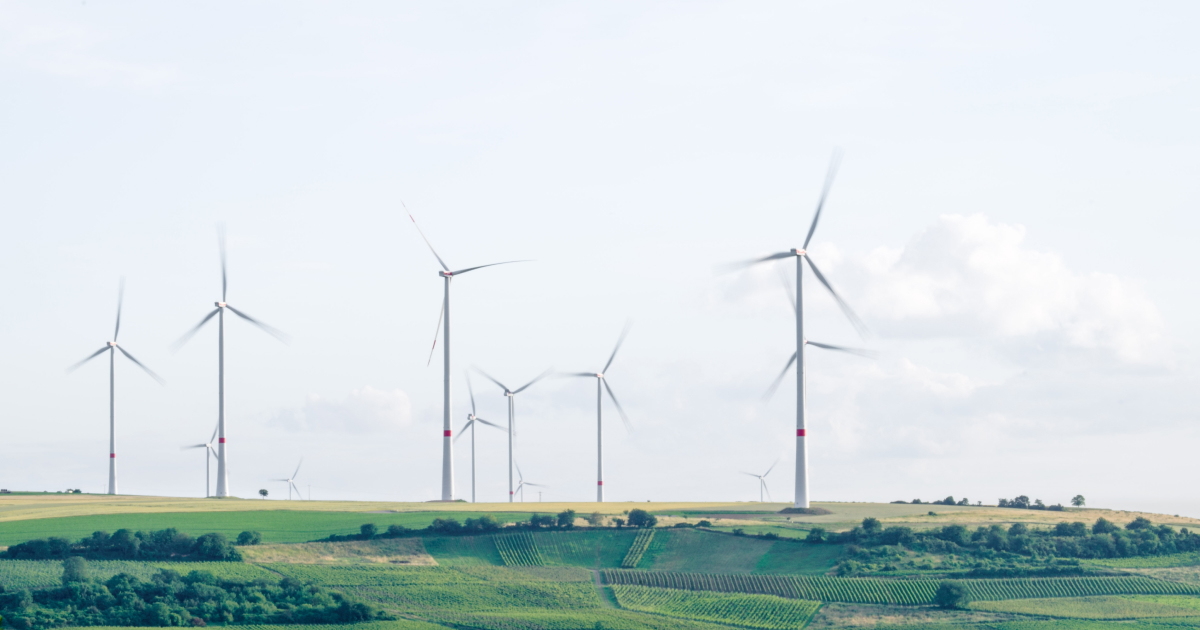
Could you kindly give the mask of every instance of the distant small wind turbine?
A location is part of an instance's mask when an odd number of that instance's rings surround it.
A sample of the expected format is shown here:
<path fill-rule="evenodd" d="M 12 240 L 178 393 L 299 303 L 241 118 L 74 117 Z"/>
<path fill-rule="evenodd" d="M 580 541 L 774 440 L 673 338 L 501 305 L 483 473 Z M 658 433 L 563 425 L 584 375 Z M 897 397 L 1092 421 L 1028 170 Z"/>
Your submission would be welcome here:
<path fill-rule="evenodd" d="M 181 337 L 173 346 L 176 351 L 185 344 L 213 317 L 217 315 L 219 324 L 218 350 L 218 474 L 216 496 L 221 498 L 230 496 L 228 481 L 228 468 L 227 437 L 225 417 L 224 362 L 224 316 L 226 309 L 282 341 L 287 343 L 287 336 L 278 330 L 234 308 L 226 302 L 227 282 L 226 247 L 224 227 L 219 225 L 218 230 L 222 285 L 222 300 L 214 303 L 216 308 L 203 318 L 200 322 Z"/>
<path fill-rule="evenodd" d="M 632 431 L 632 427 L 627 416 L 620 405 L 606 379 L 606 375 L 614 360 L 630 329 L 630 323 L 627 322 L 603 370 L 599 373 L 587 372 L 570 373 L 566 376 L 595 378 L 597 382 L 597 502 L 604 502 L 603 438 L 602 409 L 603 392 L 606 391 L 616 407 L 627 430 Z"/>
<path fill-rule="evenodd" d="M 870 351 L 808 341 L 804 334 L 802 278 L 803 280 L 803 262 L 807 262 L 816 279 L 828 290 L 842 311 L 861 336 L 865 336 L 866 328 L 863 323 L 831 285 L 812 260 L 810 253 L 806 250 L 815 231 L 840 162 L 840 153 L 834 153 L 812 223 L 801 248 L 774 254 L 737 264 L 733 267 L 747 267 L 761 263 L 790 258 L 796 259 L 795 293 L 791 296 L 791 286 L 788 287 L 796 318 L 796 349 L 780 375 L 768 390 L 766 398 L 771 396 L 793 363 L 797 363 L 796 452 L 795 488 L 794 508 L 810 508 L 807 462 L 806 395 L 805 382 L 806 377 L 804 347 L 810 345 L 820 348 L 867 356 L 871 356 Z"/>
<path fill-rule="evenodd" d="M 524 502 L 523 490 L 526 486 L 544 488 L 548 488 L 545 485 L 524 481 L 519 468 L 519 465 L 516 465 L 517 471 L 520 480 L 517 489 L 521 496 L 521 502 Z"/>
<path fill-rule="evenodd" d="M 519 388 L 512 390 L 476 366 L 477 371 L 504 390 L 504 394 L 508 399 L 508 432 L 509 436 L 508 443 L 509 463 L 508 467 L 509 493 L 509 503 L 513 502 L 515 490 L 513 483 L 513 469 L 514 465 L 513 452 L 513 438 L 516 434 L 515 425 L 515 408 L 514 399 L 515 395 L 525 390 L 551 373 L 552 369 L 547 370 L 537 377 Z"/>
<path fill-rule="evenodd" d="M 210 465 L 212 457 L 217 453 L 213 445 L 215 443 L 219 426 L 216 426 L 212 435 L 207 443 L 181 447 L 183 450 L 187 450 L 199 448 L 206 448 L 206 498 L 211 496 L 210 489 Z"/>
<path fill-rule="evenodd" d="M 763 503 L 763 493 L 766 493 L 767 498 L 770 498 L 770 494 L 765 479 L 777 464 L 779 460 L 777 459 L 766 472 L 760 475 L 743 471 L 743 474 L 757 478 L 759 480 L 760 496 L 760 503 Z"/>
<path fill-rule="evenodd" d="M 115 351 L 118 351 L 148 374 L 161 385 L 164 381 L 156 374 L 117 344 L 119 332 L 124 290 L 124 277 L 120 282 L 116 323 L 113 340 L 106 343 L 106 345 L 81 361 L 68 368 L 68 373 L 74 371 L 92 359 L 106 352 L 110 354 L 110 446 L 108 490 L 107 494 L 114 495 L 118 493 L 117 486 L 115 435 Z"/>
<path fill-rule="evenodd" d="M 417 224 L 410 211 L 410 219 L 442 268 L 438 273 L 444 280 L 444 297 L 438 324 L 440 329 L 444 319 L 443 345 L 444 357 L 443 363 L 444 373 L 443 420 L 443 456 L 441 501 L 454 501 L 453 442 L 452 438 L 451 413 L 452 403 L 451 399 L 450 308 L 450 284 L 453 277 L 481 268 L 524 261 L 519 260 L 494 263 L 452 271 L 436 252 Z M 436 345 L 438 332 L 436 331 L 430 355 L 430 361 Z"/>
<path fill-rule="evenodd" d="M 295 489 L 296 495 L 303 499 L 303 494 L 300 493 L 298 488 L 294 482 L 303 461 L 302 457 L 293 475 L 285 479 L 272 479 L 272 481 L 285 482 L 288 484 L 289 494 L 289 500 L 292 500 L 292 490 Z"/>
<path fill-rule="evenodd" d="M 471 412 L 468 416 L 468 421 L 453 440 L 458 441 L 469 427 L 471 430 L 471 471 L 472 503 L 476 502 L 476 480 L 475 457 L 475 426 L 476 422 L 502 430 L 504 428 L 500 426 L 476 416 L 476 406 L 470 379 L 468 371 L 466 376 L 470 395 L 471 405 Z"/>

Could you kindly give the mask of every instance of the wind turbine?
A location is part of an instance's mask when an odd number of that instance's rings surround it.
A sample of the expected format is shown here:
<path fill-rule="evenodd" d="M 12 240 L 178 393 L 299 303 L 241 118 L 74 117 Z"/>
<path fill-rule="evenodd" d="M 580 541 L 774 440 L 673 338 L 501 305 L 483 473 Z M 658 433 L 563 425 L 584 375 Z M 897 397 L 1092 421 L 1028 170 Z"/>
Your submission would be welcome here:
<path fill-rule="evenodd" d="M 182 447 L 182 450 L 187 450 L 199 448 L 206 448 L 206 498 L 211 497 L 210 488 L 210 470 L 211 458 L 216 452 L 213 445 L 217 437 L 219 427 L 214 427 L 214 431 L 208 442 L 206 443 Z"/>
<path fill-rule="evenodd" d="M 757 478 L 759 480 L 760 494 L 760 503 L 763 503 L 763 493 L 766 492 L 767 498 L 770 498 L 769 490 L 765 482 L 765 479 L 777 464 L 779 460 L 776 460 L 766 472 L 760 475 L 743 471 L 743 474 Z"/>
<path fill-rule="evenodd" d="M 567 376 L 596 378 L 597 384 L 597 498 L 598 502 L 604 502 L 603 469 L 603 437 L 602 410 L 603 390 L 607 392 L 616 407 L 627 430 L 633 431 L 626 415 L 607 382 L 605 376 L 614 359 L 617 352 L 623 343 L 630 329 L 631 324 L 627 323 L 620 336 L 608 361 L 601 372 L 597 373 L 585 372 L 571 373 Z"/>
<path fill-rule="evenodd" d="M 546 377 L 553 370 L 549 369 L 537 377 L 519 388 L 512 390 L 479 368 L 474 368 L 484 376 L 503 389 L 505 395 L 508 399 L 508 444 L 509 464 L 508 469 L 509 491 L 509 503 L 513 502 L 515 490 L 513 483 L 513 469 L 514 465 L 513 454 L 513 438 L 516 434 L 515 425 L 515 410 L 514 399 L 515 395 L 523 391 L 535 383 Z"/>
<path fill-rule="evenodd" d="M 435 251 L 409 211 L 410 219 L 442 268 L 437 274 L 444 279 L 444 299 L 439 317 L 438 328 L 442 328 L 442 323 L 444 318 L 444 362 L 443 431 L 442 501 L 453 501 L 454 489 L 453 464 L 453 445 L 451 425 L 451 413 L 452 403 L 451 399 L 450 308 L 450 284 L 453 277 L 481 268 L 523 261 L 507 261 L 483 265 L 452 271 Z M 430 361 L 436 346 L 438 332 L 435 330 L 435 338 L 431 348 Z"/>
<path fill-rule="evenodd" d="M 741 263 L 737 266 L 746 267 L 761 263 L 794 257 L 796 264 L 796 276 L 795 295 L 791 296 L 796 318 L 796 350 L 766 394 L 769 399 L 793 363 L 797 364 L 796 380 L 797 392 L 796 423 L 796 459 L 794 508 L 810 508 L 808 475 L 807 468 L 805 366 L 804 349 L 806 345 L 865 356 L 872 356 L 869 351 L 809 341 L 805 338 L 803 322 L 803 294 L 802 290 L 803 262 L 807 263 L 816 279 L 828 290 L 842 311 L 861 336 L 865 336 L 865 326 L 849 306 L 833 288 L 818 268 L 806 250 L 815 231 L 840 161 L 840 154 L 835 152 L 829 168 L 815 214 L 802 247 Z"/>
<path fill-rule="evenodd" d="M 293 475 L 285 479 L 272 479 L 272 481 L 285 482 L 288 484 L 289 494 L 289 500 L 292 500 L 292 490 L 294 488 L 297 495 L 303 500 L 303 494 L 300 493 L 298 488 L 294 482 L 303 461 L 302 457 Z"/>
<path fill-rule="evenodd" d="M 118 307 L 113 340 L 106 343 L 106 345 L 81 361 L 68 368 L 68 373 L 72 372 L 94 358 L 106 352 L 110 355 L 110 445 L 108 494 L 113 495 L 117 494 L 117 484 L 115 444 L 115 358 L 117 350 L 135 364 L 141 368 L 161 385 L 163 381 L 161 378 L 117 344 L 123 302 L 124 282 L 122 277 L 119 287 Z"/>
<path fill-rule="evenodd" d="M 468 416 L 468 421 L 453 440 L 456 441 L 461 438 L 464 434 L 467 428 L 471 428 L 471 471 L 472 503 L 476 502 L 476 484 L 475 461 L 475 424 L 478 422 L 499 429 L 504 428 L 476 416 L 476 406 L 470 379 L 468 371 L 467 376 L 467 380 L 471 403 L 471 412 Z"/>
<path fill-rule="evenodd" d="M 221 301 L 213 303 L 216 308 L 203 318 L 200 322 L 181 337 L 173 346 L 176 351 L 185 344 L 210 320 L 216 315 L 219 323 L 218 348 L 218 474 L 216 496 L 221 498 L 230 496 L 228 481 L 228 467 L 227 436 L 225 416 L 224 359 L 224 316 L 226 309 L 278 339 L 286 343 L 287 336 L 276 329 L 234 308 L 226 302 L 227 286 L 227 275 L 225 233 L 223 227 L 218 227 L 218 233 L 221 268 L 222 292 Z"/>
<path fill-rule="evenodd" d="M 524 502 L 523 490 L 525 486 L 544 488 L 549 487 L 544 485 L 530 482 L 525 482 L 518 465 L 516 465 L 517 471 L 520 480 L 516 490 L 521 493 L 521 502 Z"/>

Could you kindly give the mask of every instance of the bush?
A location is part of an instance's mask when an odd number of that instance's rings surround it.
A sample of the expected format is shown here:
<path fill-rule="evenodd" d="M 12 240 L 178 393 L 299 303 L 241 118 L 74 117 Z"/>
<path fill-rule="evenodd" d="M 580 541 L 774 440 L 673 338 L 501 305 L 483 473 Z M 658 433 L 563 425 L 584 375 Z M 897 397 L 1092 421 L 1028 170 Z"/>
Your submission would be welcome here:
<path fill-rule="evenodd" d="M 374 538 L 378 531 L 377 526 L 371 522 L 360 526 L 360 538 L 364 540 L 370 540 Z"/>
<path fill-rule="evenodd" d="M 628 523 L 631 527 L 646 528 L 657 526 L 657 518 L 653 515 L 642 509 L 632 509 L 628 515 Z"/>
<path fill-rule="evenodd" d="M 241 546 L 248 546 L 259 545 L 262 540 L 262 533 L 255 531 L 243 531 L 237 536 L 236 545 Z"/>
<path fill-rule="evenodd" d="M 701 520 L 695 525 L 698 527 L 712 527 L 712 523 L 710 521 L 706 520 Z"/>
<path fill-rule="evenodd" d="M 824 543 L 826 536 L 826 532 L 825 528 L 815 527 L 809 531 L 805 541 L 811 543 Z"/>
<path fill-rule="evenodd" d="M 574 527 L 574 522 L 576 518 L 576 512 L 572 509 L 567 509 L 557 515 L 557 524 L 559 528 L 569 529 Z"/>
<path fill-rule="evenodd" d="M 882 530 L 882 526 L 879 520 L 873 517 L 868 517 L 862 520 L 862 529 L 869 535 L 873 535 Z"/>
<path fill-rule="evenodd" d="M 74 582 L 84 582 L 88 580 L 89 576 L 89 572 L 86 560 L 78 556 L 72 556 L 63 561 L 63 570 L 62 581 L 63 585 Z"/>
<path fill-rule="evenodd" d="M 405 535 L 412 530 L 402 525 L 397 524 L 393 524 L 388 526 L 387 530 L 385 531 L 384 536 L 390 538 L 396 538 L 405 536 Z"/>
<path fill-rule="evenodd" d="M 943 581 L 939 585 L 935 595 L 935 604 L 939 607 L 945 609 L 957 609 L 966 607 L 970 602 L 969 592 L 965 585 L 960 582 L 954 581 Z"/>

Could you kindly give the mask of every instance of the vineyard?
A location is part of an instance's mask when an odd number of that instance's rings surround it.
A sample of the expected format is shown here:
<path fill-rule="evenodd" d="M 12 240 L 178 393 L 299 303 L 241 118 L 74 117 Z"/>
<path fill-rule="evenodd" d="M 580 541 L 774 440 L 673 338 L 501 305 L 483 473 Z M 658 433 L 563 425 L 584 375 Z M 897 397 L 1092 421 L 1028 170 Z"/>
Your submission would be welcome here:
<path fill-rule="evenodd" d="M 630 569 L 635 568 L 654 537 L 655 531 L 652 527 L 639 531 L 622 562 L 621 567 Z"/>
<path fill-rule="evenodd" d="M 781 630 L 804 627 L 820 609 L 821 602 L 791 599 L 768 595 L 731 594 L 619 585 L 612 588 L 621 608 L 684 618 L 718 622 L 767 630 Z"/>
<path fill-rule="evenodd" d="M 502 611 L 486 612 L 464 612 L 441 610 L 425 616 L 431 621 L 455 627 L 482 630 L 587 630 L 595 628 L 606 630 L 730 630 L 730 626 L 699 621 L 613 609 L 601 609 L 582 611 L 563 611 L 513 608 Z"/>
<path fill-rule="evenodd" d="M 678 573 L 640 571 L 604 570 L 601 574 L 605 584 L 646 586 L 697 591 L 729 592 L 774 595 L 796 599 L 867 604 L 930 605 L 939 582 L 935 580 L 895 580 L 806 576 Z M 1035 598 L 1133 594 L 1200 594 L 1200 586 L 1136 577 L 1084 577 L 1080 578 L 1040 578 L 963 580 L 975 601 Z"/>
<path fill-rule="evenodd" d="M 1175 617 L 1197 618 L 1200 612 L 1193 607 L 1178 606 L 1150 601 L 1141 601 L 1125 597 L 1108 596 L 1102 597 L 1035 599 L 981 602 L 971 605 L 973 609 L 994 612 L 1012 613 L 1052 617 L 1076 618 L 1095 620 L 1124 620 L 1154 618 Z"/>
<path fill-rule="evenodd" d="M 528 532 L 520 532 L 520 533 L 495 536 L 495 544 L 505 565 L 510 566 L 542 566 L 544 562 L 539 550 L 534 536 Z"/>

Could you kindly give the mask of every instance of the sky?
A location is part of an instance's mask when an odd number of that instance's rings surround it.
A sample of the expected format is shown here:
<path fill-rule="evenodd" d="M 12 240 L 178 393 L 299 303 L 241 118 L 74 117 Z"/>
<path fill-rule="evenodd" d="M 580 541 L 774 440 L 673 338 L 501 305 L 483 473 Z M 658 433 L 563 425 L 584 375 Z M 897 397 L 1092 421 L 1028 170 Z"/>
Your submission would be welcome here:
<path fill-rule="evenodd" d="M 794 282 L 794 262 L 729 272 L 726 264 L 802 246 L 833 152 L 844 155 L 809 252 L 870 331 L 861 338 L 809 272 L 805 276 L 806 333 L 812 341 L 872 349 L 875 359 L 808 349 L 810 492 L 815 501 L 938 500 L 948 495 L 988 503 L 1022 494 L 1054 504 L 1082 493 L 1091 506 L 1200 516 L 1195 455 L 1200 444 L 1196 266 L 1200 87 L 1193 3 L 697 2 L 281 3 L 1 2 L 0 7 L 0 261 L 4 294 L 0 488 L 103 492 L 108 476 L 108 385 L 104 359 L 68 368 L 112 339 L 119 281 L 126 278 L 120 345 L 164 378 L 161 386 L 123 358 L 116 362 L 117 447 L 121 493 L 203 497 L 205 451 L 180 448 L 206 441 L 216 426 L 217 329 L 210 323 L 177 352 L 171 346 L 221 298 L 217 224 L 228 230 L 229 304 L 287 333 L 286 345 L 238 318 L 226 322 L 226 380 L 231 492 L 286 497 L 286 478 L 303 458 L 296 484 L 312 499 L 423 501 L 441 496 L 442 352 L 430 357 L 443 290 L 437 263 L 407 216 L 406 207 L 452 269 L 525 258 L 458 277 L 452 289 L 454 430 L 466 422 L 472 365 L 515 387 L 546 371 L 600 371 L 627 321 L 631 329 L 607 376 L 633 427 L 605 400 L 606 489 L 609 500 L 754 501 L 761 471 L 776 501 L 793 495 L 795 380 L 762 397 L 795 348 L 794 317 L 781 281 Z M 595 380 L 551 377 L 516 396 L 516 461 L 545 501 L 593 500 L 596 452 Z M 481 502 L 507 499 L 505 433 L 481 426 L 475 436 L 476 495 Z M 501 389 L 474 373 L 477 414 L 500 425 L 508 421 Z M 470 433 L 455 444 L 456 496 L 471 499 Z"/>

